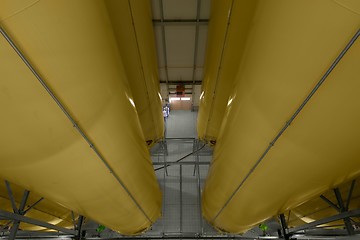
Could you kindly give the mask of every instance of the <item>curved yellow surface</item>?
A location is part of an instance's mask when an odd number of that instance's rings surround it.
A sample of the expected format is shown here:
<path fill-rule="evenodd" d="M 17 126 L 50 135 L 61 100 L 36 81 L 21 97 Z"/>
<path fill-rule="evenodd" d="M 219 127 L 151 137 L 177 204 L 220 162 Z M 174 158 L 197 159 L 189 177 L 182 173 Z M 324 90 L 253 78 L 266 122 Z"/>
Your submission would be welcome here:
<path fill-rule="evenodd" d="M 157 62 L 155 46 L 155 38 L 152 24 L 151 3 L 149 0 L 144 1 L 132 0 L 128 1 L 108 0 L 106 4 L 119 48 L 123 61 L 125 72 L 130 80 L 129 84 L 142 128 L 146 142 L 150 145 L 163 138 L 164 132 L 164 122 L 162 112 L 162 106 L 159 81 L 157 67 Z"/>
<path fill-rule="evenodd" d="M 43 199 L 25 214 L 25 216 L 53 224 L 62 227 L 73 229 L 74 227 L 71 211 L 70 211 L 62 206 L 47 199 Z M 9 199 L 7 191 L 4 180 L 0 179 L 0 203 L 1 209 L 11 212 L 13 212 L 11 202 Z M 11 190 L 18 207 L 20 203 L 25 189 L 21 188 L 21 187 L 11 183 Z M 42 198 L 38 194 L 31 192 L 28 197 L 26 205 L 25 210 L 32 205 Z M 20 223 L 19 229 L 24 230 L 37 231 L 44 230 L 48 230 L 45 228 L 25 223 Z M 0 226 L 8 223 L 8 219 L 0 221 Z M 77 217 L 75 215 L 75 220 Z"/>
<path fill-rule="evenodd" d="M 356 32 L 360 25 L 360 2 L 355 0 L 351 1 L 301 1 L 265 1 L 258 1 L 247 40 L 242 61 L 235 79 L 236 84 L 231 95 L 217 143 L 203 194 L 203 212 L 206 219 L 215 227 L 226 232 L 240 233 L 273 216 L 295 207 L 332 187 L 356 177 L 360 174 L 359 150 L 357 143 L 360 136 L 360 130 L 357 126 L 360 119 L 360 101 L 358 91 L 360 83 L 357 79 L 360 74 L 359 62 L 360 56 L 360 40 L 356 42 L 310 101 L 256 167 L 256 163 L 285 124 L 308 95 L 324 73 Z"/>
<path fill-rule="evenodd" d="M 289 212 L 287 217 L 289 218 L 288 225 L 290 227 L 294 227 L 317 220 L 324 219 L 324 218 L 339 214 L 339 212 L 332 207 L 318 196 L 293 209 Z M 349 206 L 349 210 L 360 209 L 360 197 L 359 178 L 357 178 L 355 186 L 351 197 Z M 339 186 L 338 187 L 341 195 L 344 202 L 346 203 L 351 184 L 351 182 L 348 182 Z M 328 199 L 337 205 L 337 200 L 335 195 L 333 189 L 331 189 L 322 194 Z M 324 227 L 341 227 L 345 223 L 342 220 L 322 225 Z M 360 218 L 351 218 L 357 222 L 358 222 Z"/>
<path fill-rule="evenodd" d="M 221 125 L 229 98 L 230 93 L 233 88 L 234 80 L 238 71 L 243 56 L 247 38 L 246 37 L 249 32 L 257 1 L 241 1 L 227 0 L 219 1 L 213 0 L 211 8 L 211 16 L 209 24 L 209 28 L 207 48 L 205 62 L 205 71 L 202 87 L 197 127 L 199 138 L 208 142 L 216 141 Z"/>
<path fill-rule="evenodd" d="M 132 80 L 127 78 L 110 19 L 104 1 L 93 0 L 75 1 L 70 0 L 58 1 L 28 1 L 0 0 L 0 23 L 23 51 L 88 137 L 113 171 L 109 170 L 60 109 L 34 76 L 11 48 L 4 38 L 0 36 L 1 65 L 0 102 L 3 116 L 0 120 L 1 169 L 0 176 L 24 187 L 104 225 L 125 234 L 134 234 L 144 231 L 160 216 L 161 206 L 161 195 L 152 166 L 149 154 L 127 82 Z M 120 184 L 116 177 L 122 181 L 144 212 L 134 202 Z"/>

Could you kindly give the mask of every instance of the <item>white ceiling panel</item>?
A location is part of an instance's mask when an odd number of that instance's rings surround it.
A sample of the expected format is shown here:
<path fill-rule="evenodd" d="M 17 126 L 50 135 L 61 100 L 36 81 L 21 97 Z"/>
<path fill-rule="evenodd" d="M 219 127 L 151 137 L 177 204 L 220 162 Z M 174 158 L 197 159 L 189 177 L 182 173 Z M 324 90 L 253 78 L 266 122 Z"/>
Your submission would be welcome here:
<path fill-rule="evenodd" d="M 178 81 L 183 80 L 185 81 L 192 80 L 193 68 L 168 68 L 169 81 L 173 80 L 174 81 Z"/>
<path fill-rule="evenodd" d="M 199 26 L 198 44 L 197 55 L 197 60 L 196 65 L 199 66 L 203 66 L 205 57 L 207 40 L 208 26 Z"/>
<path fill-rule="evenodd" d="M 152 11 L 153 19 L 161 19 L 160 10 L 160 0 L 152 0 Z"/>
<path fill-rule="evenodd" d="M 211 4 L 211 0 L 201 0 L 200 18 L 201 19 L 209 19 L 210 15 Z"/>
<path fill-rule="evenodd" d="M 164 18 L 167 19 L 196 19 L 197 7 L 197 1 L 195 0 L 163 0 Z"/>
<path fill-rule="evenodd" d="M 193 61 L 195 45 L 195 32 L 196 26 L 166 26 L 165 29 L 166 42 L 168 66 L 171 67 L 188 67 L 193 65 Z"/>

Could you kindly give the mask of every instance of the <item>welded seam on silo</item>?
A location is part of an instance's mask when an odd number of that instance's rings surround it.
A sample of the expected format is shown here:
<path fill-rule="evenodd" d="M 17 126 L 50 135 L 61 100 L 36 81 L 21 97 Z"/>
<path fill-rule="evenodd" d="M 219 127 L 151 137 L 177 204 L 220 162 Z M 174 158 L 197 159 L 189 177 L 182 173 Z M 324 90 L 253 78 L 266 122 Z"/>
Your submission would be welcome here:
<path fill-rule="evenodd" d="M 94 152 L 103 163 L 110 172 L 111 176 L 112 174 L 116 180 L 130 197 L 137 207 L 150 222 L 150 223 L 154 223 L 152 221 L 131 193 L 119 176 L 115 173 L 113 169 L 101 154 L 94 144 L 93 144 L 89 138 L 81 128 L 76 122 L 69 112 L 53 92 L 43 79 L 37 72 L 32 65 L 23 54 L 3 28 L 4 27 L 0 26 L 0 32 L 9 44 L 14 50 L 37 79 L 51 97 L 73 125 L 73 126 L 80 134 Z"/>
<path fill-rule="evenodd" d="M 276 136 L 270 143 L 269 145 L 247 174 L 245 177 L 233 192 L 218 212 L 210 222 L 213 223 L 222 212 L 228 205 L 233 198 L 246 181 L 254 171 L 277 141 L 290 125 L 317 91 L 340 61 L 347 52 L 356 41 L 360 34 L 360 29 L 358 29 L 355 35 L 351 39 L 346 46 L 337 57 L 316 85 L 297 109 L 290 119 L 286 122 L 284 126 Z"/>

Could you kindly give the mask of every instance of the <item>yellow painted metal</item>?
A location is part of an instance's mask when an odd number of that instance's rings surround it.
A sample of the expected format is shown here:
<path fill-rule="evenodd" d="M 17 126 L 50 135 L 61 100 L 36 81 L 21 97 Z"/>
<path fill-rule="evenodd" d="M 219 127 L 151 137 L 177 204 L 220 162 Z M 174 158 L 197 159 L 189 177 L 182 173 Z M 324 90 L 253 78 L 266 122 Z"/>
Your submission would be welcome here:
<path fill-rule="evenodd" d="M 318 91 L 276 143 L 257 166 L 255 165 L 273 140 L 323 75 L 360 26 L 360 1 L 343 1 L 288 1 L 284 0 L 268 1 L 258 1 L 244 50 L 244 54 L 236 76 L 234 88 L 230 98 L 214 152 L 213 159 L 203 193 L 203 213 L 206 219 L 219 230 L 235 233 L 243 232 L 273 216 L 291 209 L 329 189 L 354 178 L 360 174 L 360 165 L 357 141 L 360 136 L 360 130 L 357 126 L 360 119 L 360 104 L 358 91 L 360 84 L 357 80 L 359 75 L 360 40 L 355 43 Z"/>
<path fill-rule="evenodd" d="M 0 176 L 24 187 L 104 225 L 125 234 L 134 234 L 144 231 L 160 216 L 161 206 L 161 194 L 153 169 L 136 110 L 132 103 L 132 94 L 128 87 L 128 80 L 107 9 L 104 1 L 93 0 L 75 1 L 70 0 L 58 1 L 28 1 L 0 0 L 0 23 L 18 45 L 89 138 L 113 171 L 109 170 L 60 109 L 34 76 L 11 48 L 4 38 L 0 37 L 1 62 L 0 67 L 0 105 L 2 112 L 0 123 L 1 166 Z M 117 178 L 121 180 L 149 218 L 138 207 L 120 184 Z M 127 9 L 123 9 L 117 14 L 126 14 Z"/>
<path fill-rule="evenodd" d="M 294 227 L 308 223 L 328 217 L 339 214 L 339 211 L 336 210 L 318 196 L 295 208 L 291 210 L 287 213 L 287 218 L 289 219 L 288 224 L 289 227 Z M 349 204 L 349 210 L 360 209 L 360 193 L 359 182 L 360 178 L 356 178 L 356 183 L 351 196 Z M 347 201 L 348 195 L 351 186 L 351 182 L 347 182 L 338 186 L 338 187 L 344 203 L 348 202 Z M 322 194 L 324 196 L 332 202 L 338 205 L 336 197 L 334 193 L 333 189 L 332 189 Z M 336 221 L 321 226 L 331 228 L 338 227 L 342 228 L 344 224 L 343 220 Z M 360 220 L 359 218 L 352 218 L 357 222 Z"/>
<path fill-rule="evenodd" d="M 62 227 L 73 229 L 74 227 L 71 211 L 70 211 L 62 206 L 47 199 L 43 199 L 31 209 L 26 212 L 25 216 L 28 217 L 46 222 Z M 12 206 L 7 191 L 4 180 L 0 178 L 0 203 L 1 209 L 11 212 L 13 212 Z M 11 188 L 15 202 L 16 202 L 18 208 L 25 190 L 25 189 L 15 184 L 11 184 Z M 28 197 L 26 204 L 25 210 L 42 198 L 39 195 L 33 192 L 31 192 Z M 49 231 L 49 230 L 39 226 L 35 226 L 30 224 L 24 223 L 20 223 L 20 229 L 24 230 L 35 231 L 42 231 L 44 230 Z M 10 220 L 0 220 L 0 226 L 6 225 Z M 78 216 L 77 216 L 75 212 L 74 219 L 75 221 Z M 8 225 L 11 227 L 11 224 Z"/>
<path fill-rule="evenodd" d="M 211 17 L 209 25 L 209 30 L 207 48 L 205 62 L 205 69 L 199 110 L 197 127 L 199 138 L 208 142 L 216 141 L 218 135 L 229 98 L 230 93 L 233 88 L 234 80 L 238 71 L 241 60 L 243 56 L 247 38 L 246 37 L 250 28 L 252 19 L 257 1 L 237 1 L 229 0 L 219 1 L 213 0 L 211 8 Z"/>
<path fill-rule="evenodd" d="M 155 46 L 155 38 L 152 24 L 151 3 L 149 0 L 143 1 L 131 0 L 127 1 L 107 0 L 106 4 L 119 48 L 123 61 L 125 72 L 130 80 L 129 84 L 145 138 L 150 145 L 163 138 L 164 132 L 164 125 L 162 111 L 162 105 L 157 67 L 157 60 Z"/>

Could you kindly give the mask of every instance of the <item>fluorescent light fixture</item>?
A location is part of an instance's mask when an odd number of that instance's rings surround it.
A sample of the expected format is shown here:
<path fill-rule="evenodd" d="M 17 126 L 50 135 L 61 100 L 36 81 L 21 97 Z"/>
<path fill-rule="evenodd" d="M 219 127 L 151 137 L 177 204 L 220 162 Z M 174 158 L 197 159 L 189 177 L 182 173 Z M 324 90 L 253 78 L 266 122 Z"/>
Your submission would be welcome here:
<path fill-rule="evenodd" d="M 186 101 L 188 101 L 192 98 L 188 97 L 182 97 L 181 100 Z"/>
<path fill-rule="evenodd" d="M 176 101 L 180 100 L 180 97 L 173 97 L 169 99 L 172 101 Z"/>

